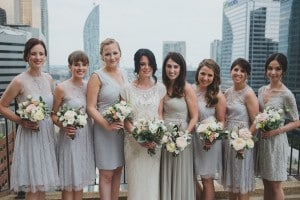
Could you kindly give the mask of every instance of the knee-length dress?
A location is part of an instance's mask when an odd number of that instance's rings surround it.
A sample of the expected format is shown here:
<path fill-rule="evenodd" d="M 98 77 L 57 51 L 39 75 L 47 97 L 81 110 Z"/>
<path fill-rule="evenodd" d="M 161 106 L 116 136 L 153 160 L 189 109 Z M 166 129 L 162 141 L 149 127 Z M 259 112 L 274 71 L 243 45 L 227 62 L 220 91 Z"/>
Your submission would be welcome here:
<path fill-rule="evenodd" d="M 286 133 L 282 133 L 267 139 L 262 139 L 259 133 L 258 150 L 258 172 L 260 176 L 264 179 L 271 181 L 286 181 L 287 177 L 288 150 L 289 146 Z M 299 120 L 299 116 L 298 112 L 295 98 L 292 92 L 288 88 L 284 86 L 283 90 L 279 91 L 266 102 L 265 103 L 263 99 L 263 95 L 266 89 L 265 85 L 258 90 L 258 97 L 260 109 L 261 113 L 267 106 L 278 109 L 282 109 L 284 112 L 282 117 L 288 119 L 292 121 Z"/>
<path fill-rule="evenodd" d="M 58 164 L 59 176 L 62 190 L 72 191 L 80 191 L 86 186 L 94 183 L 96 177 L 95 168 L 93 141 L 92 124 L 90 119 L 88 119 L 88 123 L 82 128 L 77 129 L 74 140 L 73 140 L 66 136 L 62 129 L 60 130 L 58 138 Z M 65 95 L 62 104 L 66 104 L 70 107 L 74 108 L 78 108 L 82 107 L 85 112 L 86 108 L 86 83 L 85 81 L 81 87 L 75 86 L 70 80 L 66 80 L 60 84 L 63 88 Z"/>
<path fill-rule="evenodd" d="M 162 149 L 161 168 L 161 189 L 160 194 L 161 200 L 181 200 L 186 199 L 191 200 L 195 199 L 195 182 L 193 170 L 193 145 L 189 144 L 180 154 L 174 158 L 173 153 L 169 153 L 166 149 Z M 184 97 L 179 98 L 171 98 L 164 101 L 164 119 L 165 123 L 172 122 L 181 126 L 184 131 L 187 128 L 189 120 L 188 109 L 187 104 Z"/>
<path fill-rule="evenodd" d="M 93 127 L 94 133 L 94 139 L 95 157 L 96 165 L 98 169 L 108 170 L 112 170 L 124 165 L 124 135 L 119 133 L 118 131 L 108 131 L 95 122 Z M 96 70 L 94 73 L 98 75 L 98 76 L 101 81 L 101 86 L 100 90 L 98 94 L 97 103 L 97 108 L 100 113 L 102 113 L 108 108 L 115 103 L 120 99 L 120 90 L 122 86 L 114 79 L 106 73 L 104 71 L 102 67 L 100 70 Z M 124 80 L 127 84 L 127 75 L 125 71 L 121 70 L 122 75 Z"/>
<path fill-rule="evenodd" d="M 34 131 L 24 128 L 19 125 L 17 131 L 14 149 L 11 171 L 11 188 L 15 191 L 35 192 L 40 191 L 46 191 L 54 187 L 59 185 L 59 181 L 55 148 L 55 142 L 54 125 L 50 116 L 50 115 L 43 120 L 38 122 L 39 124 L 39 131 Z M 52 87 L 49 80 L 49 74 L 43 73 L 38 77 L 33 77 L 28 74 L 28 72 L 23 72 L 18 77 L 21 81 L 22 89 L 21 94 L 17 96 L 17 103 L 21 103 L 25 101 L 28 95 L 31 95 L 33 98 L 38 100 L 40 95 L 46 103 L 49 112 L 50 110 L 51 112 L 53 103 Z"/>
<path fill-rule="evenodd" d="M 149 155 L 146 148 L 137 143 L 133 137 L 127 134 L 125 138 L 125 153 L 126 171 L 128 186 L 128 200 L 159 200 L 159 176 L 161 152 L 159 149 L 156 149 L 156 154 L 152 156 Z M 159 118 L 158 111 L 161 99 L 163 98 L 166 92 L 164 85 L 158 82 L 153 87 L 146 90 L 141 89 L 135 86 L 134 83 L 129 84 L 122 89 L 121 94 L 122 98 L 126 101 L 132 106 L 133 110 L 133 121 L 140 119 L 151 120 Z"/>
<path fill-rule="evenodd" d="M 254 162 L 254 154 L 253 149 L 248 149 L 244 151 L 244 159 L 236 159 L 236 152 L 230 145 L 228 140 L 224 140 L 224 167 L 222 181 L 223 186 L 225 190 L 230 192 L 237 193 L 245 193 L 255 190 Z M 247 85 L 244 89 L 237 91 L 234 90 L 233 87 L 229 88 L 225 93 L 226 100 L 227 104 L 227 113 L 226 124 L 225 129 L 230 130 L 237 128 L 249 128 L 250 124 L 250 120 L 246 105 L 245 104 L 245 97 L 248 92 L 253 89 Z"/>
<path fill-rule="evenodd" d="M 193 143 L 194 147 L 194 167 L 195 175 L 197 179 L 206 178 L 220 179 L 222 172 L 222 141 L 217 139 L 208 151 L 203 149 L 204 145 L 204 141 L 200 139 L 199 135 L 196 133 L 194 137 Z M 212 116 L 215 117 L 216 113 L 215 107 L 206 107 L 205 92 L 200 91 L 196 88 L 196 93 L 198 97 L 198 101 L 199 119 L 200 122 Z"/>

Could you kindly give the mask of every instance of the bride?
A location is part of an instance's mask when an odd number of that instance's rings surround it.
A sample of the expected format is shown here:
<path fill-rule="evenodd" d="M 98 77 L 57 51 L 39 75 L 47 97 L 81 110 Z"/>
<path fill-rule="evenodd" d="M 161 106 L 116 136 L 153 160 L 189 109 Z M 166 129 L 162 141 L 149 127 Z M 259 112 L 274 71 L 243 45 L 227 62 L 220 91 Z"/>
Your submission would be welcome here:
<path fill-rule="evenodd" d="M 154 54 L 149 49 L 139 49 L 134 56 L 135 68 L 134 72 L 137 74 L 137 79 L 123 88 L 121 92 L 121 98 L 131 105 L 133 109 L 133 121 L 143 118 L 143 119 L 148 120 L 156 118 L 162 119 L 162 113 L 158 113 L 162 105 L 162 99 L 166 92 L 164 85 L 157 82 L 157 78 L 154 75 L 157 69 L 157 66 Z M 148 148 L 155 148 L 155 144 L 151 143 L 137 143 L 131 135 L 130 132 L 125 137 L 125 145 L 124 149 L 125 153 L 125 160 L 127 173 L 128 189 L 128 200 L 159 200 L 159 178 L 160 160 L 161 152 L 157 150 L 155 155 L 150 156 L 147 151 Z M 127 122 L 126 126 L 127 130 L 133 130 L 133 123 Z"/>

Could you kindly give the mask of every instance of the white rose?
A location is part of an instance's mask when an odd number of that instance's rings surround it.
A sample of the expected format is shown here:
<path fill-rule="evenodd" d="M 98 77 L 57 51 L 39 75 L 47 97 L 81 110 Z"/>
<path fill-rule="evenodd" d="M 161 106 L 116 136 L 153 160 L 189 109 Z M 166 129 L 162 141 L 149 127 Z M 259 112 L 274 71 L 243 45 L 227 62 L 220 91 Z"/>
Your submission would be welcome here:
<path fill-rule="evenodd" d="M 152 122 L 149 126 L 149 131 L 150 129 L 151 133 L 156 133 L 157 129 L 158 129 L 158 125 L 153 123 Z"/>
<path fill-rule="evenodd" d="M 185 136 L 181 136 L 181 137 L 176 138 L 176 143 L 177 147 L 184 149 L 188 144 Z"/>
<path fill-rule="evenodd" d="M 238 134 L 237 131 L 233 130 L 230 135 L 231 137 L 231 138 L 235 139 L 238 138 Z"/>
<path fill-rule="evenodd" d="M 36 109 L 32 116 L 33 119 L 39 121 L 44 119 L 45 117 L 45 115 L 41 109 Z"/>
<path fill-rule="evenodd" d="M 86 115 L 79 115 L 77 119 L 79 125 L 81 126 L 85 126 L 87 124 L 87 120 Z"/>
<path fill-rule="evenodd" d="M 68 125 L 74 125 L 75 119 L 76 118 L 70 118 L 72 119 L 68 119 L 67 122 Z"/>
<path fill-rule="evenodd" d="M 169 136 L 165 134 L 163 137 L 161 142 L 164 144 L 168 142 L 169 140 Z"/>
<path fill-rule="evenodd" d="M 252 139 L 248 139 L 245 141 L 246 143 L 247 148 L 253 148 L 254 146 L 254 141 Z"/>
<path fill-rule="evenodd" d="M 244 138 L 252 138 L 252 135 L 250 131 L 248 130 L 250 129 L 244 128 L 243 128 L 239 130 L 239 137 Z"/>
<path fill-rule="evenodd" d="M 196 132 L 201 133 L 205 132 L 207 129 L 209 125 L 210 124 L 202 124 L 198 125 L 198 126 L 196 130 Z"/>
<path fill-rule="evenodd" d="M 174 152 L 176 149 L 175 143 L 171 142 L 169 143 L 167 143 L 166 146 L 168 152 Z"/>
<path fill-rule="evenodd" d="M 244 139 L 240 138 L 235 138 L 237 139 L 231 140 L 231 143 L 234 149 L 237 151 L 244 149 L 244 148 L 246 144 Z"/>
<path fill-rule="evenodd" d="M 73 121 L 76 115 L 77 115 L 75 111 L 71 110 L 67 110 L 69 111 L 66 111 L 64 115 L 64 119 L 68 121 L 68 120 L 73 119 Z"/>

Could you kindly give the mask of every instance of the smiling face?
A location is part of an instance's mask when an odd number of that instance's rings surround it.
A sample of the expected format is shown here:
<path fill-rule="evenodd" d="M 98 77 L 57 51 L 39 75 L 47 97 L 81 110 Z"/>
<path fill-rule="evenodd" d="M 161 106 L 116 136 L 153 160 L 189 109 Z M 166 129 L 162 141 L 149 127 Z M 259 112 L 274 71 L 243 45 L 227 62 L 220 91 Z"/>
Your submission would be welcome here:
<path fill-rule="evenodd" d="M 121 53 L 117 44 L 115 43 L 110 43 L 112 44 L 105 45 L 103 48 L 102 55 L 101 55 L 103 60 L 106 64 L 107 67 L 117 67 L 120 61 L 121 55 Z"/>
<path fill-rule="evenodd" d="M 139 67 L 139 77 L 143 79 L 144 78 L 148 78 L 152 77 L 153 73 L 153 69 L 151 65 L 150 64 L 149 60 L 147 56 L 143 56 L 140 58 Z"/>
<path fill-rule="evenodd" d="M 235 65 L 237 66 L 234 66 L 230 72 L 231 76 L 232 79 L 235 84 L 240 84 L 245 83 L 245 82 L 247 78 L 247 74 L 246 70 L 239 66 L 239 65 Z"/>
<path fill-rule="evenodd" d="M 266 74 L 267 77 L 269 78 L 270 82 L 276 82 L 281 81 L 283 73 L 283 70 L 281 66 L 277 60 L 272 60 L 274 61 L 271 61 L 267 67 Z"/>
<path fill-rule="evenodd" d="M 70 65 L 69 66 L 70 70 L 72 74 L 72 77 L 76 79 L 83 79 L 86 73 L 88 68 L 88 64 L 86 63 L 81 62 L 83 61 L 76 61 L 78 62 L 74 62 Z"/>
<path fill-rule="evenodd" d="M 36 68 L 38 69 L 42 68 L 46 60 L 46 56 L 44 47 L 40 44 L 36 44 L 38 45 L 33 46 L 29 53 L 27 58 L 29 66 L 32 68 Z"/>
<path fill-rule="evenodd" d="M 170 59 L 167 60 L 166 65 L 166 69 L 165 67 L 167 77 L 169 78 L 171 82 L 176 80 L 179 77 L 180 73 L 180 65 L 178 64 L 170 58 Z"/>
<path fill-rule="evenodd" d="M 208 67 L 207 66 L 203 66 L 199 71 L 198 76 L 199 87 L 205 89 L 203 88 L 207 88 L 211 83 L 212 85 L 214 78 L 214 71 Z"/>

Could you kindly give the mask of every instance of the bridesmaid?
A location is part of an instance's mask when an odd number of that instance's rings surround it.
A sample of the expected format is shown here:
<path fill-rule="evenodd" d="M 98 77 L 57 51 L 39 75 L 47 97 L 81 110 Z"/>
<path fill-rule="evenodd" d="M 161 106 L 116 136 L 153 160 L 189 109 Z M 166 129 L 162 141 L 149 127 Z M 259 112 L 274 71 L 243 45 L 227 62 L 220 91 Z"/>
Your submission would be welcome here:
<path fill-rule="evenodd" d="M 45 192 L 51 188 L 59 185 L 59 182 L 55 150 L 54 125 L 50 117 L 46 117 L 44 120 L 37 122 L 32 122 L 27 120 L 23 120 L 8 108 L 10 104 L 16 97 L 17 103 L 21 103 L 25 101 L 28 95 L 31 95 L 34 99 L 38 99 L 40 95 L 45 102 L 50 112 L 52 110 L 53 96 L 53 80 L 49 74 L 42 72 L 42 68 L 46 60 L 47 52 L 44 42 L 35 38 L 31 38 L 26 42 L 23 57 L 24 61 L 29 65 L 26 71 L 15 77 L 11 82 L 3 94 L 0 100 L 0 113 L 6 118 L 18 124 L 19 124 L 17 131 L 11 170 L 11 188 L 15 191 L 26 191 L 26 200 L 37 200 L 45 199 Z"/>
<path fill-rule="evenodd" d="M 230 72 L 233 82 L 233 86 L 225 91 L 225 95 L 227 103 L 226 124 L 226 129 L 231 130 L 237 128 L 249 128 L 252 134 L 255 132 L 255 127 L 253 123 L 255 117 L 258 113 L 259 107 L 257 98 L 251 87 L 247 85 L 247 79 L 251 71 L 251 66 L 249 62 L 241 57 L 232 62 Z M 245 200 L 249 199 L 248 191 L 255 191 L 254 161 L 253 149 L 244 150 L 244 159 L 236 159 L 236 152 L 230 145 L 227 139 L 224 143 L 224 167 L 222 180 L 224 189 L 229 192 L 229 199 L 234 200 Z"/>
<path fill-rule="evenodd" d="M 103 67 L 93 72 L 88 82 L 87 91 L 87 111 L 88 113 L 94 121 L 94 142 L 96 166 L 99 170 L 100 176 L 99 191 L 102 199 L 109 200 L 117 200 L 119 196 L 120 180 L 124 163 L 124 135 L 117 132 L 119 129 L 123 128 L 123 122 L 116 122 L 110 123 L 103 117 L 102 113 L 108 108 L 120 99 L 120 90 L 123 85 L 128 82 L 127 79 L 127 75 L 125 71 L 120 69 L 119 64 L 121 56 L 121 50 L 119 44 L 115 39 L 107 38 L 100 44 L 100 54 L 104 63 Z"/>
<path fill-rule="evenodd" d="M 195 79 L 195 85 L 192 86 L 198 97 L 198 102 L 199 120 L 200 122 L 212 116 L 216 118 L 218 122 L 220 122 L 224 125 L 225 121 L 226 105 L 226 100 L 224 95 L 220 89 L 221 80 L 220 79 L 220 69 L 218 65 L 214 60 L 210 59 L 205 59 L 200 63 L 196 72 Z M 200 140 L 199 136 L 196 134 L 193 141 L 194 147 L 194 168 L 196 179 L 201 179 L 203 189 L 197 180 L 196 185 L 196 189 L 197 199 L 210 200 L 214 200 L 215 196 L 214 179 L 220 179 L 222 172 L 222 144 L 221 140 L 217 140 L 214 144 L 209 144 L 210 149 L 207 151 L 203 149 L 207 144 Z"/>
<path fill-rule="evenodd" d="M 94 148 L 93 147 L 93 137 L 91 127 L 91 122 L 88 118 L 88 124 L 83 127 L 84 128 L 77 129 L 71 126 L 63 127 L 61 122 L 58 121 L 57 111 L 59 110 L 59 107 L 65 104 L 76 109 L 83 107 L 84 111 L 86 107 L 86 90 L 87 82 L 83 80 L 84 77 L 88 68 L 89 62 L 87 55 L 82 51 L 73 51 L 68 58 L 68 65 L 72 75 L 71 78 L 57 85 L 54 92 L 54 100 L 52 116 L 53 121 L 60 129 L 58 140 L 58 167 L 62 193 L 62 198 L 67 200 L 71 199 L 78 200 L 83 198 L 83 187 L 84 187 L 90 184 L 94 184 L 96 174 L 95 173 Z M 73 140 L 69 137 L 72 136 Z"/>
<path fill-rule="evenodd" d="M 274 199 L 275 200 L 284 200 L 284 193 L 281 184 L 282 181 L 286 181 L 287 177 L 288 149 L 289 146 L 286 133 L 300 126 L 299 116 L 295 98 L 292 92 L 283 84 L 282 80 L 284 75 L 287 71 L 287 66 L 288 64 L 286 56 L 280 53 L 275 53 L 268 58 L 265 64 L 265 75 L 269 80 L 269 84 L 261 87 L 258 91 L 258 98 L 261 113 L 267 106 L 284 110 L 284 118 L 290 119 L 290 122 L 286 124 L 282 124 L 281 128 L 262 133 L 260 138 L 259 136 L 258 159 L 258 170 L 263 180 L 264 188 L 264 200 Z"/>
<path fill-rule="evenodd" d="M 181 126 L 185 130 L 192 134 L 198 118 L 198 111 L 197 99 L 196 95 L 191 85 L 186 82 L 186 62 L 181 54 L 174 52 L 170 52 L 164 60 L 162 76 L 163 82 L 166 87 L 167 93 L 164 98 L 163 113 L 163 118 L 166 123 L 172 122 Z M 165 149 L 162 150 L 161 165 L 161 200 L 180 200 L 185 199 L 191 200 L 195 199 L 195 184 L 193 172 L 193 145 L 191 144 L 186 147 L 179 155 L 175 157 Z"/>

